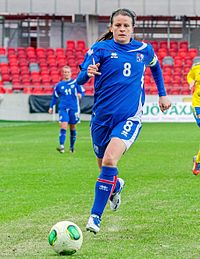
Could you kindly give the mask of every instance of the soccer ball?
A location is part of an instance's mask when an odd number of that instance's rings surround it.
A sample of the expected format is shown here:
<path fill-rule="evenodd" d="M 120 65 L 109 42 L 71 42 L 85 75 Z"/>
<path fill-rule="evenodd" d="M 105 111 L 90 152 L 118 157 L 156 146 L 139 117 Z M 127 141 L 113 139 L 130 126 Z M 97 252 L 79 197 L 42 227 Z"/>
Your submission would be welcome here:
<path fill-rule="evenodd" d="M 55 252 L 61 255 L 71 255 L 75 253 L 81 248 L 83 240 L 83 237 L 81 229 L 74 223 L 70 221 L 62 221 L 57 223 L 51 228 L 51 229 L 49 233 L 48 240 L 50 245 L 51 245 Z"/>

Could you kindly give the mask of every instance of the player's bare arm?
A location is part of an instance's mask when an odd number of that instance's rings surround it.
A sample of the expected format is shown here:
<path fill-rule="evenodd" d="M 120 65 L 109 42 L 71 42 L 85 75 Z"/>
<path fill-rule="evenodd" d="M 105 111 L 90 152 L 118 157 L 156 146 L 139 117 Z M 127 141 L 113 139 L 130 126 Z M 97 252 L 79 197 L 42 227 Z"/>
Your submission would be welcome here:
<path fill-rule="evenodd" d="M 159 99 L 159 106 L 161 111 L 163 112 L 171 107 L 171 103 L 167 96 L 160 96 Z"/>

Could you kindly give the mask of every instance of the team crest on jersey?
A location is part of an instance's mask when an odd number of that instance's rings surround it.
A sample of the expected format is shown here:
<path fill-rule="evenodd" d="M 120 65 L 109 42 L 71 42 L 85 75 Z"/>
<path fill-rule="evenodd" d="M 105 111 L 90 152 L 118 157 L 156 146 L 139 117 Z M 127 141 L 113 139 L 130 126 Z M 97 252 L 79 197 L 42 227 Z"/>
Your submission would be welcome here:
<path fill-rule="evenodd" d="M 74 88 L 76 86 L 73 84 L 72 83 L 71 88 Z"/>
<path fill-rule="evenodd" d="M 61 86 L 62 91 L 65 87 L 63 86 Z"/>
<path fill-rule="evenodd" d="M 93 53 L 94 52 L 93 49 L 89 49 L 87 53 L 88 53 L 88 54 L 90 57 Z"/>
<path fill-rule="evenodd" d="M 140 53 L 137 53 L 137 62 L 142 62 L 144 58 L 144 55 Z"/>
<path fill-rule="evenodd" d="M 117 53 L 113 53 L 115 52 L 111 53 L 111 58 L 118 58 L 118 57 Z"/>

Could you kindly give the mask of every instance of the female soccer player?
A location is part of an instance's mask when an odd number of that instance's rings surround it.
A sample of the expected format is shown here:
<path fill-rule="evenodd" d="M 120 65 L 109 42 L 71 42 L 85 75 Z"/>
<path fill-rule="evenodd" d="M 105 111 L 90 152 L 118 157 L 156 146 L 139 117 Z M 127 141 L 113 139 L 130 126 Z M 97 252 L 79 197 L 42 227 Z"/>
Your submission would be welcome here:
<path fill-rule="evenodd" d="M 56 103 L 58 98 L 59 98 L 59 114 L 60 130 L 59 141 L 60 145 L 57 149 L 60 153 L 64 153 L 65 151 L 64 146 L 66 138 L 66 133 L 68 126 L 69 123 L 70 127 L 70 152 L 74 153 L 74 147 L 76 139 L 76 124 L 78 123 L 79 119 L 80 108 L 79 107 L 79 99 L 80 101 L 82 94 L 83 96 L 83 87 L 77 84 L 76 80 L 72 79 L 71 76 L 71 68 L 68 66 L 64 66 L 63 69 L 63 75 L 64 79 L 57 84 L 55 88 L 52 96 L 52 100 L 50 104 L 50 107 L 48 112 L 51 114 L 53 113 L 53 107 Z"/>
<path fill-rule="evenodd" d="M 132 36 L 134 29 L 136 16 L 135 13 L 127 9 L 118 9 L 112 13 L 110 20 L 110 28 L 91 48 L 87 53 L 83 62 L 80 66 L 81 70 L 77 78 L 77 84 L 85 84 L 89 78 L 95 76 L 95 89 L 93 111 L 91 122 L 91 132 L 94 151 L 96 155 L 99 167 L 101 171 L 96 183 L 95 190 L 95 197 L 93 205 L 86 229 L 95 233 L 99 232 L 100 228 L 100 223 L 103 212 L 108 200 L 110 200 L 110 206 L 111 210 L 115 211 L 119 208 L 121 201 L 120 194 L 124 185 L 124 180 L 117 177 L 118 173 L 117 164 L 122 155 L 125 153 L 138 137 L 142 124 L 141 125 L 142 108 L 144 104 L 145 97 L 144 84 L 144 74 L 146 66 L 150 66 L 153 75 L 158 89 L 159 97 L 159 105 L 162 112 L 169 108 L 171 104 L 166 95 L 161 69 L 157 58 L 151 46 L 151 45 L 134 40 Z"/>
<path fill-rule="evenodd" d="M 194 117 L 198 126 L 200 127 L 200 63 L 194 63 L 187 76 L 187 80 L 189 84 L 190 90 L 194 89 L 192 100 L 192 105 Z M 200 148 L 197 154 L 193 159 L 194 163 L 192 171 L 193 171 L 193 174 L 198 175 L 200 172 Z"/>

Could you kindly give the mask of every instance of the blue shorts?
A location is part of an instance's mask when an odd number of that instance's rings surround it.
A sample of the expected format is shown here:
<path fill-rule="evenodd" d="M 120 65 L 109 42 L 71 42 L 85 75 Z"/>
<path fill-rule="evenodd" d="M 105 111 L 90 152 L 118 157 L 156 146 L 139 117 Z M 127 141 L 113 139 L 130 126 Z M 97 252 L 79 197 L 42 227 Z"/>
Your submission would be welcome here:
<path fill-rule="evenodd" d="M 194 117 L 198 126 L 200 127 L 200 107 L 194 107 L 193 110 Z"/>
<path fill-rule="evenodd" d="M 111 139 L 111 138 L 115 137 L 119 138 L 124 142 L 126 146 L 126 150 L 134 143 L 138 136 L 141 129 L 142 125 L 140 120 L 130 120 L 130 118 L 129 118 L 125 121 L 123 121 L 119 123 L 113 127 L 99 125 L 98 123 L 92 122 L 91 123 L 91 133 L 92 137 L 93 147 L 95 153 L 98 158 L 103 158 L 106 148 Z"/>
<path fill-rule="evenodd" d="M 78 123 L 80 119 L 79 118 L 79 113 L 69 109 L 61 109 L 59 112 L 59 122 L 68 122 L 68 124 L 76 124 Z"/>

